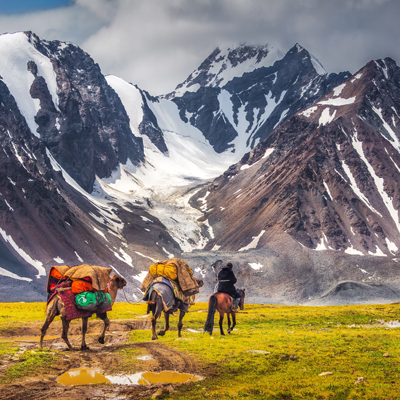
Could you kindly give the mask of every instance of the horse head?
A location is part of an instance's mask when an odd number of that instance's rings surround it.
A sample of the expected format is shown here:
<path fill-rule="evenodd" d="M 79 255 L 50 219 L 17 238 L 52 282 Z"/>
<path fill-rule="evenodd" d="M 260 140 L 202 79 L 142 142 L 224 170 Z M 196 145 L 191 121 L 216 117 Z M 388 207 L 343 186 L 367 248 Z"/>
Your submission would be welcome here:
<path fill-rule="evenodd" d="M 116 274 L 110 278 L 110 283 L 113 282 L 115 283 L 118 289 L 121 289 L 127 285 L 127 283 L 125 279 L 120 276 Z"/>
<path fill-rule="evenodd" d="M 244 308 L 245 291 L 245 289 L 239 289 L 239 292 L 241 296 L 240 298 L 239 305 L 240 310 L 243 310 Z"/>

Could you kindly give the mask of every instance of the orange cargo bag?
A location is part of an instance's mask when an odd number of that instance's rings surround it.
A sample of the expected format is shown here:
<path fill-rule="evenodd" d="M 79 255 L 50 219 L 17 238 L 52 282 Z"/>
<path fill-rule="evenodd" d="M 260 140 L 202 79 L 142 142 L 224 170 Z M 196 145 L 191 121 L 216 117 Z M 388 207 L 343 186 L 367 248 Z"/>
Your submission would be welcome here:
<path fill-rule="evenodd" d="M 93 292 L 94 290 L 92 285 L 91 282 L 86 281 L 82 280 L 76 280 L 72 282 L 71 289 L 74 294 L 78 294 L 84 292 Z"/>

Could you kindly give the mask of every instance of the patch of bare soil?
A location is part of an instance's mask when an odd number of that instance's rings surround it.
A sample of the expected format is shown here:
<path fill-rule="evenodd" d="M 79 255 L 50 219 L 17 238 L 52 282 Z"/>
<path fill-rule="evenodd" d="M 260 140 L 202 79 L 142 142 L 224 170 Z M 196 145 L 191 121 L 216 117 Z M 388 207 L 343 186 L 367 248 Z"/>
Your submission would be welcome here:
<path fill-rule="evenodd" d="M 200 368 L 192 358 L 186 354 L 166 346 L 159 341 L 151 341 L 132 344 L 126 343 L 129 333 L 133 329 L 149 329 L 149 340 L 151 336 L 149 320 L 112 321 L 110 328 L 106 334 L 106 342 L 103 346 L 96 341 L 102 325 L 102 321 L 89 321 L 89 327 L 86 341 L 91 350 L 79 351 L 81 341 L 79 321 L 72 321 L 69 336 L 74 351 L 67 351 L 67 347 L 61 337 L 61 324 L 56 321 L 51 325 L 46 335 L 43 347 L 56 351 L 57 360 L 48 374 L 31 376 L 13 384 L 6 384 L 0 385 L 0 399 L 9 400 L 49 400 L 114 399 L 118 400 L 127 399 L 146 399 L 157 393 L 159 394 L 174 390 L 176 384 L 131 385 L 103 384 L 76 386 L 65 386 L 57 382 L 58 377 L 68 370 L 75 368 L 96 368 L 106 375 L 117 375 L 121 373 L 126 373 L 127 366 L 123 354 L 127 352 L 131 352 L 147 356 L 145 361 L 133 359 L 135 365 L 129 366 L 130 372 L 157 371 L 170 370 L 198 375 Z M 11 334 L 7 339 L 18 340 L 18 345 L 22 352 L 38 348 L 38 336 L 40 328 L 39 324 L 34 323 L 18 331 L 18 336 L 26 336 L 26 340 Z M 18 362 L 18 357 L 13 357 L 9 359 L 0 361 L 0 378 L 8 367 Z M 205 375 L 203 370 L 200 374 Z"/>

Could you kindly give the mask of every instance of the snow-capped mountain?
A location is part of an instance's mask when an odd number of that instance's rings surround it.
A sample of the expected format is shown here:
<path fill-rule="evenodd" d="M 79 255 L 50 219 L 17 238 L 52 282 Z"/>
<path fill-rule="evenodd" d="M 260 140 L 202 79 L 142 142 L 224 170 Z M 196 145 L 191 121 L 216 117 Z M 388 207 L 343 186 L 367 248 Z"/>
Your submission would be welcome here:
<path fill-rule="evenodd" d="M 205 280 L 207 290 L 212 290 L 218 257 L 236 258 L 243 281 L 255 288 L 254 270 L 259 284 L 263 284 L 263 260 L 268 258 L 274 241 L 274 252 L 285 243 L 294 243 L 306 251 L 325 248 L 346 256 L 346 252 L 395 256 L 400 245 L 393 222 L 398 205 L 383 196 L 396 193 L 396 155 L 385 147 L 393 162 L 381 164 L 369 161 L 394 177 L 391 181 L 383 177 L 381 170 L 368 180 L 369 167 L 360 167 L 364 174 L 355 172 L 351 166 L 370 158 L 369 152 L 358 144 L 364 139 L 335 141 L 339 135 L 352 136 L 353 123 L 364 136 L 367 128 L 392 138 L 397 131 L 397 67 L 392 60 L 378 61 L 377 72 L 350 77 L 350 73 L 330 74 L 302 46 L 296 45 L 285 54 L 266 46 L 245 46 L 216 50 L 172 93 L 157 98 L 115 76 L 104 77 L 91 57 L 74 44 L 42 40 L 30 32 L 0 35 L 0 230 L 0 275 L 1 299 L 11 299 L 17 289 L 25 292 L 25 300 L 43 299 L 47 271 L 51 265 L 86 263 L 112 267 L 128 280 L 129 297 L 140 300 L 140 280 L 151 263 L 175 256 L 188 258 L 196 274 Z M 311 285 L 301 293 L 295 288 L 291 299 L 299 301 L 320 292 L 327 284 L 317 288 Z M 344 180 L 340 185 L 335 183 L 340 173 Z M 345 120 L 339 128 L 334 124 Z"/>
<path fill-rule="evenodd" d="M 283 121 L 300 110 L 307 107 L 328 91 L 349 77 L 350 73 L 328 74 L 316 59 L 297 43 L 283 57 L 279 51 L 267 46 L 261 47 L 244 46 L 222 50 L 217 48 L 189 78 L 173 92 L 165 97 L 177 104 L 181 118 L 199 129 L 218 153 L 231 152 L 240 156 L 251 150 L 254 146 L 267 137 Z"/>
<path fill-rule="evenodd" d="M 259 246 L 268 241 L 268 237 L 276 228 L 291 235 L 303 245 L 310 248 L 341 250 L 348 253 L 397 255 L 400 248 L 400 226 L 398 212 L 400 205 L 400 143 L 399 139 L 400 111 L 400 69 L 391 58 L 371 62 L 353 76 L 306 109 L 301 111 L 281 125 L 270 137 L 255 148 L 210 185 L 206 201 L 209 215 L 224 221 L 226 229 L 207 244 L 206 248 L 212 248 L 215 244 L 226 250 L 239 250 L 248 245 L 252 237 L 257 237 Z"/>
<path fill-rule="evenodd" d="M 392 59 L 372 61 L 354 75 L 321 98 L 308 108 L 299 112 L 283 123 L 267 138 L 211 184 L 202 200 L 203 209 L 214 230 L 214 238 L 209 241 L 205 249 L 222 251 L 245 252 L 250 249 L 270 249 L 278 239 L 280 256 L 285 259 L 286 274 L 282 274 L 282 264 L 277 265 L 280 275 L 272 267 L 268 273 L 274 274 L 274 286 L 285 285 L 289 276 L 299 281 L 311 279 L 309 287 L 320 294 L 336 283 L 347 280 L 356 280 L 377 283 L 387 280 L 392 285 L 398 269 L 397 259 L 400 249 L 400 226 L 399 219 L 400 197 L 400 69 Z M 300 248 L 311 257 L 307 264 L 296 254 Z M 327 257 L 334 261 L 329 269 L 321 268 Z M 345 260 L 344 254 L 359 255 L 363 257 Z M 264 279 L 264 291 L 268 286 L 268 279 Z"/>

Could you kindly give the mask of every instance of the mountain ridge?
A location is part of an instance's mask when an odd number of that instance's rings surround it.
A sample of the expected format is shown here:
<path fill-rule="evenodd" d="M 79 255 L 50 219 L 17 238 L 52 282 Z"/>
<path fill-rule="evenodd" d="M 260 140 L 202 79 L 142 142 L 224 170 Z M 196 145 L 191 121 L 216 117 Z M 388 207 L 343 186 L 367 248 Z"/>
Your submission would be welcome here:
<path fill-rule="evenodd" d="M 172 94 L 156 97 L 117 77 L 103 76 L 97 64 L 75 45 L 57 41 L 47 42 L 29 32 L 0 36 L 0 54 L 5 55 L 0 63 L 0 145 L 0 165 L 4 173 L 0 180 L 0 220 L 2 247 L 0 252 L 5 268 L 0 269 L 0 285 L 8 297 L 10 287 L 25 286 L 29 300 L 40 296 L 46 272 L 51 265 L 87 263 L 111 267 L 126 278 L 132 298 L 140 300 L 140 281 L 149 264 L 176 255 L 192 260 L 194 273 L 205 281 L 205 291 L 213 290 L 215 260 L 222 256 L 236 259 L 241 269 L 239 281 L 261 295 L 263 284 L 272 294 L 260 297 L 284 301 L 305 302 L 325 293 L 337 281 L 360 279 L 359 269 L 349 273 L 345 267 L 356 257 L 369 268 L 373 263 L 369 258 L 381 259 L 374 268 L 385 279 L 390 279 L 396 269 L 395 257 L 399 247 L 393 215 L 369 168 L 390 171 L 390 178 L 382 181 L 390 196 L 398 192 L 397 129 L 398 68 L 391 59 L 372 61 L 376 75 L 329 74 L 321 68 L 319 62 L 298 44 L 279 56 L 267 46 L 242 46 L 223 57 L 216 51 Z M 369 96 L 364 101 L 357 127 L 364 143 L 369 134 L 392 141 L 396 146 L 359 148 L 349 117 L 358 103 L 349 101 L 363 78 L 369 85 Z M 6 60 L 11 60 L 18 42 L 18 79 L 8 71 Z M 368 151 L 379 153 L 385 162 L 368 161 Z M 340 261 L 342 267 L 332 274 L 327 268 L 335 268 L 329 258 Z M 285 274 L 295 274 L 297 278 L 284 283 Z M 296 249 L 292 254 L 282 247 L 282 242 Z M 393 210 L 399 209 L 397 196 L 391 203 Z M 314 283 L 305 289 L 297 283 L 308 281 Z M 325 277 L 314 259 L 324 264 Z M 263 256 L 272 269 L 268 272 L 263 265 Z M 271 276 L 275 287 L 266 281 Z M 249 195 L 254 190 L 256 202 Z"/>

